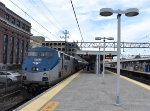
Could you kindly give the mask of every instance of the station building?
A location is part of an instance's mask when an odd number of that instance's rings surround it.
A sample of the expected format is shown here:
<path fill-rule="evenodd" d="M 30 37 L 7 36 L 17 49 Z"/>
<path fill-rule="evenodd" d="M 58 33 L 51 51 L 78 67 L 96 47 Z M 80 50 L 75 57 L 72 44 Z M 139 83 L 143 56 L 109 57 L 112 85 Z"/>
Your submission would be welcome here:
<path fill-rule="evenodd" d="M 0 2 L 0 70 L 4 70 L 11 67 L 12 68 L 19 66 L 23 61 L 24 56 L 29 47 L 30 42 L 31 30 L 31 23 L 30 23 L 12 11 L 5 6 L 4 4 Z"/>

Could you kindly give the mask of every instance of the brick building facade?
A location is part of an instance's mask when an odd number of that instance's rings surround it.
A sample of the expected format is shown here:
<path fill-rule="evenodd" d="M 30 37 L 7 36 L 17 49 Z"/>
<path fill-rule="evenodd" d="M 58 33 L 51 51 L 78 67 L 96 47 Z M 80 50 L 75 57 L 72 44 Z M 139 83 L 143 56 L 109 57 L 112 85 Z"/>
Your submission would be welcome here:
<path fill-rule="evenodd" d="M 31 24 L 27 21 L 22 18 L 15 13 L 8 9 L 4 4 L 0 2 L 0 70 L 2 70 L 6 69 L 11 66 L 11 67 L 15 66 L 19 66 L 23 61 L 23 60 L 25 53 L 28 49 L 30 42 L 30 36 L 32 35 L 30 31 L 31 29 Z"/>

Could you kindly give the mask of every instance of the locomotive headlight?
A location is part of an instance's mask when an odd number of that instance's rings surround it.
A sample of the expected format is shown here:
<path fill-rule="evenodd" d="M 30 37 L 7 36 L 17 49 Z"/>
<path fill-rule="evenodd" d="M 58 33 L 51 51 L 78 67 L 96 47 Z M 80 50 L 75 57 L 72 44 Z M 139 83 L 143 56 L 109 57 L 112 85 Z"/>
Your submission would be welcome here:
<path fill-rule="evenodd" d="M 36 68 L 36 71 L 40 70 L 38 69 L 40 68 Z"/>
<path fill-rule="evenodd" d="M 38 71 L 39 69 L 40 68 L 34 67 L 32 67 L 32 71 Z"/>
<path fill-rule="evenodd" d="M 43 76 L 47 76 L 47 73 L 43 73 Z"/>

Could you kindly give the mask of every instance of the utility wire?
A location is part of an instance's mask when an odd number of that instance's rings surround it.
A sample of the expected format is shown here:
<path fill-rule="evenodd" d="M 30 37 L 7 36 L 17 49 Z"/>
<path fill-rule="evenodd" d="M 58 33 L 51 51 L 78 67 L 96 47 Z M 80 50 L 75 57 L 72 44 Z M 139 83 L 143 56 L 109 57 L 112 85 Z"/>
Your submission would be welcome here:
<path fill-rule="evenodd" d="M 45 38 L 50 39 L 48 40 L 53 41 L 51 39 L 39 32 L 33 28 L 31 26 L 31 29 Z M 21 3 L 20 4 L 25 4 L 21 1 L 23 0 L 17 0 Z M 26 5 L 22 5 L 24 6 Z M 27 10 L 27 7 L 26 8 Z M 29 10 L 29 9 L 28 8 L 28 10 Z"/>
<path fill-rule="evenodd" d="M 83 38 L 79 24 L 75 11 L 72 0 L 70 0 L 72 7 L 76 20 L 79 30 L 81 37 L 82 41 L 81 39 L 81 42 L 84 42 Z"/>
<path fill-rule="evenodd" d="M 41 33 L 36 30 L 32 28 L 31 29 L 44 37 L 50 40 L 52 40 Z"/>
<path fill-rule="evenodd" d="M 31 16 L 21 8 L 11 0 L 8 0 L 12 3 L 22 11 L 33 20 L 39 25 L 47 31 L 52 35 L 59 39 L 58 37 L 53 34 L 47 29 L 37 21 Z"/>
<path fill-rule="evenodd" d="M 51 11 L 45 4 L 42 0 L 40 0 L 41 4 L 40 5 L 42 4 L 44 8 L 48 11 L 57 23 L 59 23 L 55 16 L 53 15 Z M 52 24 L 60 30 L 63 31 L 60 27 L 57 26 L 59 25 L 52 23 L 54 22 L 51 22 L 50 18 L 49 20 L 49 16 L 48 19 Z"/>
<path fill-rule="evenodd" d="M 148 35 L 147 35 L 136 40 L 136 42 L 138 42 L 143 40 L 146 41 L 143 39 L 146 39 L 150 37 L 149 33 Z M 135 50 L 137 54 L 138 53 L 139 53 L 140 50 L 140 53 L 142 53 L 141 49 L 137 50 Z M 129 51 L 133 50 L 131 49 L 126 49 L 126 52 Z M 149 42 L 148 40 L 147 42 Z M 143 49 L 142 48 L 142 50 L 143 50 Z"/>
<path fill-rule="evenodd" d="M 47 12 L 48 10 L 48 9 L 44 3 L 42 2 L 44 1 L 38 0 L 42 3 L 39 4 L 38 2 L 35 2 L 35 0 L 31 0 L 32 3 L 29 4 L 31 4 L 37 9 L 38 8 L 39 9 L 43 8 L 40 6 L 43 5 L 43 6 L 46 10 Z M 42 10 L 38 10 L 42 13 L 40 14 L 44 14 L 42 15 L 53 25 L 59 30 L 61 30 L 58 26 L 51 21 L 47 13 L 46 16 L 44 13 L 46 13 Z M 50 11 L 48 13 L 50 13 L 52 15 Z M 36 6 L 35 7 L 35 5 L 36 5 Z M 54 17 L 53 16 L 53 18 L 54 18 Z"/>

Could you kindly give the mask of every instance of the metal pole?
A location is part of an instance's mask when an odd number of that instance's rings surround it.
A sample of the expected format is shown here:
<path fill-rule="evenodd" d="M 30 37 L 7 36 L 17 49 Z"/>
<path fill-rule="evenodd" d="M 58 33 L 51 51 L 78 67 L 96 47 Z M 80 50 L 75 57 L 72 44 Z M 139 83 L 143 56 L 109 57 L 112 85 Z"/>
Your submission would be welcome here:
<path fill-rule="evenodd" d="M 117 47 L 117 90 L 116 101 L 116 105 L 119 106 L 120 104 L 120 45 L 121 31 L 121 22 L 120 24 L 121 20 L 121 14 L 119 14 L 117 15 L 118 23 L 118 29 L 117 36 L 118 34 Z"/>
<path fill-rule="evenodd" d="M 67 51 L 68 47 L 67 42 L 67 38 L 70 38 L 66 35 L 69 34 L 69 33 L 66 29 L 64 32 L 63 30 L 63 34 L 66 36 L 62 37 L 63 38 L 65 39 L 65 53 L 69 53 Z"/>
<path fill-rule="evenodd" d="M 67 35 L 67 31 L 66 29 L 64 33 L 65 35 L 65 53 L 67 53 L 67 43 L 66 45 L 67 41 L 66 43 Z"/>
<path fill-rule="evenodd" d="M 6 75 L 6 79 L 5 83 L 6 81 L 5 85 L 6 83 L 5 88 L 5 93 L 7 93 L 8 83 L 8 78 L 7 73 L 5 73 Z"/>
<path fill-rule="evenodd" d="M 100 66 L 101 68 L 100 59 L 100 45 L 99 47 L 99 75 L 101 72 Z"/>
<path fill-rule="evenodd" d="M 99 65 L 98 61 L 99 63 L 98 59 L 98 55 L 97 53 L 96 60 L 96 73 L 98 76 L 98 63 Z"/>
<path fill-rule="evenodd" d="M 104 39 L 104 43 L 103 56 L 103 76 L 104 78 L 105 66 L 105 36 Z"/>

